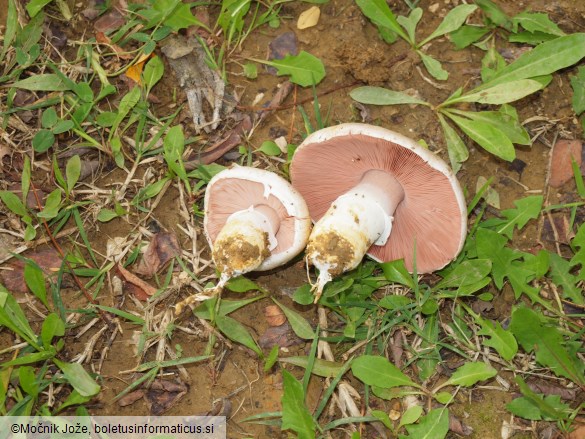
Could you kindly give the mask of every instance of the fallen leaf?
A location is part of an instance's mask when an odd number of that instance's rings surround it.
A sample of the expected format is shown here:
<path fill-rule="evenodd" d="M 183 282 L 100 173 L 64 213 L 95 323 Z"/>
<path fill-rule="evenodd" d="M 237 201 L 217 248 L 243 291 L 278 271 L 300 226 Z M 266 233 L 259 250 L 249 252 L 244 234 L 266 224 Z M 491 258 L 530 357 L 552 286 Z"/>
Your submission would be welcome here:
<path fill-rule="evenodd" d="M 585 439 L 585 424 L 580 424 L 582 425 L 572 425 L 575 429 L 568 435 L 568 439 Z"/>
<path fill-rule="evenodd" d="M 145 64 L 148 60 L 154 56 L 154 53 L 147 54 L 149 55 L 142 54 L 136 63 L 135 63 L 128 68 L 125 73 L 127 77 L 131 79 L 138 84 L 141 84 L 141 74 L 143 70 Z"/>
<path fill-rule="evenodd" d="M 0 278 L 4 286 L 10 291 L 14 293 L 25 293 L 29 291 L 24 279 L 24 270 L 25 262 L 21 260 L 15 260 L 6 265 L 6 270 L 0 270 Z M 62 263 L 62 259 L 56 250 L 52 247 L 41 247 L 33 252 L 25 254 L 25 257 L 34 261 L 44 272 L 49 274 L 58 271 Z"/>
<path fill-rule="evenodd" d="M 474 430 L 469 426 L 465 424 L 456 417 L 450 413 L 449 416 L 449 430 L 459 435 L 464 436 L 470 436 Z"/>
<path fill-rule="evenodd" d="M 549 185 L 556 188 L 561 186 L 568 181 L 573 178 L 572 159 L 580 166 L 582 162 L 582 142 L 579 140 L 560 140 L 555 143 L 552 150 L 550 162 L 550 172 Z"/>
<path fill-rule="evenodd" d="M 132 273 L 127 270 L 120 264 L 118 264 L 117 268 L 120 274 L 125 280 L 125 281 L 130 283 L 142 290 L 142 292 L 148 296 L 152 296 L 156 292 L 156 288 L 155 288 Z"/>
<path fill-rule="evenodd" d="M 117 9 L 112 9 L 112 10 L 95 21 L 94 28 L 97 32 L 101 32 L 105 33 L 113 31 L 118 29 L 124 25 L 126 20 L 122 13 Z"/>
<path fill-rule="evenodd" d="M 267 322 L 269 326 L 279 326 L 283 325 L 286 321 L 286 317 L 282 311 L 278 306 L 274 305 L 270 305 L 265 307 L 264 312 L 265 317 Z"/>
<path fill-rule="evenodd" d="M 487 204 L 497 209 L 500 209 L 500 200 L 498 192 L 492 187 L 488 186 L 484 192 L 482 196 L 485 200 Z M 476 187 L 476 193 L 479 192 L 482 187 L 487 183 L 487 179 L 483 176 L 479 176 L 477 180 Z"/>
<path fill-rule="evenodd" d="M 174 258 L 181 254 L 181 250 L 176 234 L 164 231 L 161 232 L 154 234 L 143 256 L 135 270 L 135 272 L 149 278 L 163 268 Z"/>
<path fill-rule="evenodd" d="M 146 394 L 146 400 L 152 415 L 159 416 L 174 406 L 187 392 L 188 388 L 185 384 L 178 382 L 174 382 L 166 380 L 160 380 L 152 383 Z"/>
<path fill-rule="evenodd" d="M 297 28 L 300 30 L 308 28 L 315 26 L 318 22 L 320 17 L 320 10 L 318 6 L 314 6 L 302 12 L 299 17 L 297 24 Z"/>
<path fill-rule="evenodd" d="M 566 212 L 555 212 L 544 216 L 543 227 L 541 233 L 541 240 L 549 242 L 556 242 L 568 245 L 575 235 L 574 231 L 570 228 L 570 219 Z"/>
<path fill-rule="evenodd" d="M 269 60 L 279 60 L 284 58 L 288 55 L 297 55 L 299 51 L 298 52 L 297 38 L 294 32 L 290 31 L 282 34 L 273 39 L 269 44 Z M 277 72 L 276 68 L 270 66 L 266 66 L 266 70 L 275 76 Z"/>
<path fill-rule="evenodd" d="M 304 341 L 297 337 L 287 321 L 286 323 L 279 326 L 274 326 L 268 327 L 266 331 L 261 335 L 258 342 L 260 347 L 263 349 L 270 349 L 276 345 L 280 347 L 288 347 L 304 343 Z"/>
<path fill-rule="evenodd" d="M 571 401 L 575 399 L 577 395 L 576 393 L 576 389 L 570 389 L 563 386 L 556 385 L 543 382 L 528 382 L 527 384 L 529 388 L 535 392 L 540 393 L 547 395 L 557 395 L 566 400 Z"/>
<path fill-rule="evenodd" d="M 258 113 L 258 119 L 259 123 L 263 121 L 266 117 L 274 112 L 277 107 L 281 105 L 288 96 L 292 90 L 294 86 L 290 81 L 286 81 L 280 85 L 280 87 L 266 107 L 266 110 L 263 110 Z"/>
<path fill-rule="evenodd" d="M 130 405 L 143 398 L 145 394 L 144 390 L 140 389 L 132 392 L 119 399 L 117 402 L 119 406 L 124 407 Z"/>
<path fill-rule="evenodd" d="M 203 416 L 224 416 L 229 419 L 232 413 L 232 404 L 230 400 L 226 398 L 221 398 L 213 401 L 213 405 L 211 410 Z"/>

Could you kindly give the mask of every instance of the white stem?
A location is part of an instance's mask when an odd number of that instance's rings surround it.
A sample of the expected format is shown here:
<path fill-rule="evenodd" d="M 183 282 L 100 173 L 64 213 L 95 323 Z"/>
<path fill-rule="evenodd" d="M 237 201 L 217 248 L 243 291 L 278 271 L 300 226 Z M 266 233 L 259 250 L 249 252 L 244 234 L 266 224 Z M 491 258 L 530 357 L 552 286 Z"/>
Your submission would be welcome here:
<path fill-rule="evenodd" d="M 269 207 L 265 205 L 253 206 L 248 209 L 236 212 L 229 216 L 224 226 L 217 236 L 213 248 L 213 259 L 217 268 L 222 274 L 222 278 L 226 279 L 252 271 L 259 267 L 277 245 L 276 234 L 279 227 L 279 222 L 276 213 Z"/>
<path fill-rule="evenodd" d="M 384 245 L 391 233 L 394 212 L 404 197 L 404 192 L 399 182 L 387 172 L 372 169 L 364 174 L 360 183 L 336 199 L 326 213 L 315 225 L 310 236 L 307 248 L 307 258 L 320 272 L 316 287 L 316 301 L 318 300 L 326 283 L 330 281 L 332 277 L 357 267 L 372 244 Z"/>

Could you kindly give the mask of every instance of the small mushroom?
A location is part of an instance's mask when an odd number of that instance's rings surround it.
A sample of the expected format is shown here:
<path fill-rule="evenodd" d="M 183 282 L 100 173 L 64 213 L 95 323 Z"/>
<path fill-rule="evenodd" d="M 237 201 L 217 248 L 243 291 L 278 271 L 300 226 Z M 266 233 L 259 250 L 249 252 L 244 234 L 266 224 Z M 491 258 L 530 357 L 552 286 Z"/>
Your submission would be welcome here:
<path fill-rule="evenodd" d="M 211 248 L 214 262 L 221 275 L 219 285 L 223 286 L 228 279 L 251 271 L 263 271 L 272 269 L 289 261 L 304 249 L 310 232 L 311 222 L 306 203 L 298 192 L 286 180 L 274 173 L 256 168 L 237 166 L 219 173 L 208 184 L 205 196 L 205 207 L 204 228 L 206 237 Z"/>
<path fill-rule="evenodd" d="M 300 253 L 305 248 L 311 228 L 311 220 L 305 201 L 289 182 L 274 173 L 264 170 L 236 165 L 215 175 L 207 185 L 204 202 L 204 232 L 212 252 L 212 258 L 221 277 L 212 294 L 222 290 L 227 281 L 233 277 L 252 271 L 266 271 L 284 264 Z M 177 315 L 188 304 L 195 302 L 197 298 L 193 296 L 176 305 Z"/>
<path fill-rule="evenodd" d="M 415 253 L 417 273 L 427 273 L 442 268 L 455 258 L 462 248 L 466 234 L 466 205 L 459 183 L 450 168 L 437 156 L 409 138 L 381 127 L 355 123 L 348 123 L 320 130 L 312 134 L 297 148 L 290 168 L 292 184 L 304 197 L 315 225 L 309 239 L 306 254 L 307 260 L 319 270 L 319 276 L 314 289 L 317 303 L 325 285 L 335 276 L 357 267 L 366 253 L 375 260 L 385 262 L 403 258 L 408 271 L 413 271 Z"/>

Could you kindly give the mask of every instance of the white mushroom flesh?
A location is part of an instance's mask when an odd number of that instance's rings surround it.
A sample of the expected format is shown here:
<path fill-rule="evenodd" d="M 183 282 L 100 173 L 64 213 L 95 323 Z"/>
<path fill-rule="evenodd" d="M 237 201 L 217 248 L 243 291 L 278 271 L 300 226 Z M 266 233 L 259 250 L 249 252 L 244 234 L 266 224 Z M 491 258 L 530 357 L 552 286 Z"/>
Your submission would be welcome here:
<path fill-rule="evenodd" d="M 335 276 L 357 267 L 372 244 L 384 245 L 391 233 L 394 212 L 399 203 L 404 199 L 404 191 L 400 183 L 389 173 L 379 170 L 370 170 L 365 173 L 359 183 L 351 189 L 337 198 L 325 214 L 314 226 L 307 248 L 307 260 L 319 270 L 319 275 L 315 289 L 315 303 L 319 300 L 325 285 Z"/>

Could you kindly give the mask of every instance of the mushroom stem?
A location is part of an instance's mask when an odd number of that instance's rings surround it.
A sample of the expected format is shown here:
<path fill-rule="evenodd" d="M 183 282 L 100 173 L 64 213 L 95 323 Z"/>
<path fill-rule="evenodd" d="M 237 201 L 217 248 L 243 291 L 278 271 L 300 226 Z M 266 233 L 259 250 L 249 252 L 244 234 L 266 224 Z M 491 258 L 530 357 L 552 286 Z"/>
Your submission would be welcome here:
<path fill-rule="evenodd" d="M 384 245 L 391 233 L 394 212 L 399 204 L 404 198 L 404 191 L 400 183 L 387 172 L 379 170 L 370 170 L 365 173 L 358 184 L 336 199 L 322 218 L 314 225 L 307 248 L 307 260 L 319 270 L 319 276 L 313 289 L 315 294 L 315 304 L 319 299 L 325 286 L 333 277 L 358 266 L 371 245 Z"/>
<path fill-rule="evenodd" d="M 224 226 L 218 234 L 213 247 L 212 255 L 217 268 L 222 274 L 223 284 L 228 279 L 254 270 L 259 267 L 277 245 L 276 234 L 279 228 L 279 221 L 276 212 L 267 205 L 257 205 L 245 210 L 236 212 L 229 216 Z"/>

